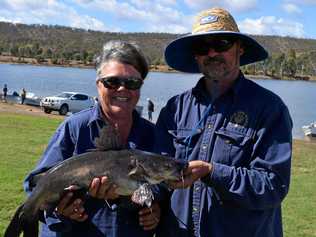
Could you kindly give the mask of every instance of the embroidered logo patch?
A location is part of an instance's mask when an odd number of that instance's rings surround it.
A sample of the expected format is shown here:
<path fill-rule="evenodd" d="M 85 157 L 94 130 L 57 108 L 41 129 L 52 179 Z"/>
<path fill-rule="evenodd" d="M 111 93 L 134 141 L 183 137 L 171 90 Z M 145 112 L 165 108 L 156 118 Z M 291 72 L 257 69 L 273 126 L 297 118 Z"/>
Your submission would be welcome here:
<path fill-rule="evenodd" d="M 231 117 L 230 122 L 234 124 L 236 125 L 234 126 L 243 126 L 243 127 L 247 126 L 248 122 L 248 116 L 245 112 L 239 111 L 235 112 Z"/>
<path fill-rule="evenodd" d="M 215 22 L 218 20 L 218 16 L 214 15 L 209 15 L 207 16 L 206 16 L 200 19 L 200 25 L 202 25 Z"/>

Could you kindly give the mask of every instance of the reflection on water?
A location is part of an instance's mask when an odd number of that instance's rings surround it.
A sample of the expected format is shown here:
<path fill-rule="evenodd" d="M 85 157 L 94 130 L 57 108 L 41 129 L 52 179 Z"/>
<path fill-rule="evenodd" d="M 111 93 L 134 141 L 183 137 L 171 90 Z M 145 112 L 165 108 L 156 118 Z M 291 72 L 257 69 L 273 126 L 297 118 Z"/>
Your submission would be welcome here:
<path fill-rule="evenodd" d="M 38 96 L 45 96 L 57 94 L 63 91 L 74 91 L 86 93 L 96 97 L 97 93 L 95 83 L 95 69 L 87 69 L 54 67 L 0 64 L 0 83 L 1 91 L 4 84 L 8 84 L 9 94 L 16 90 L 19 94 L 23 87 L 29 92 L 33 92 Z M 316 83 L 303 81 L 258 80 L 254 81 L 279 95 L 288 106 L 294 123 L 293 134 L 295 138 L 303 138 L 302 126 L 308 124 L 316 120 L 316 111 L 315 107 L 316 97 Z M 155 104 L 155 111 L 153 114 L 153 120 L 156 121 L 159 111 L 169 98 L 193 87 L 199 78 L 199 74 L 169 73 L 165 73 L 151 72 L 148 76 L 144 83 L 141 94 L 139 105 L 144 106 L 143 115 L 147 117 L 146 98 L 150 98 Z"/>

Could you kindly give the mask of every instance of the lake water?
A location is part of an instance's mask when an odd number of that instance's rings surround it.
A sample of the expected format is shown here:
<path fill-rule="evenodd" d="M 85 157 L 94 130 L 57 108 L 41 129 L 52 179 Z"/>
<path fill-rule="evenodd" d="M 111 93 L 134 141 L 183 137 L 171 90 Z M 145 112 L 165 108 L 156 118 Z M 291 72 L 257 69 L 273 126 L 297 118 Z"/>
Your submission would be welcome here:
<path fill-rule="evenodd" d="M 9 94 L 15 91 L 20 92 L 23 87 L 29 92 L 32 92 L 39 96 L 45 96 L 58 94 L 62 91 L 74 91 L 86 93 L 96 97 L 97 93 L 95 83 L 95 69 L 90 69 L 68 68 L 25 65 L 20 65 L 0 64 L 0 83 L 1 91 L 4 84 L 8 84 Z M 316 120 L 316 83 L 303 81 L 292 81 L 266 80 L 256 79 L 255 82 L 279 95 L 288 106 L 294 123 L 293 136 L 296 138 L 303 138 L 302 126 Z M 156 120 L 160 110 L 170 97 L 194 86 L 200 75 L 192 74 L 150 72 L 145 82 L 141 94 L 139 105 L 144 106 L 143 116 L 147 116 L 146 105 L 146 98 L 151 98 L 155 104 L 155 111 L 152 118 Z"/>

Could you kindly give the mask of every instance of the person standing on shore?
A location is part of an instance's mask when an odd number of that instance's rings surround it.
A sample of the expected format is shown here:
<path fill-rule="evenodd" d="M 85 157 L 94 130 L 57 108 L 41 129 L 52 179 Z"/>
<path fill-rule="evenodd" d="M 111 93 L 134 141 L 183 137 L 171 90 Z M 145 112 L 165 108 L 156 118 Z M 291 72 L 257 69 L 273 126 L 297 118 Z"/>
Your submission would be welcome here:
<path fill-rule="evenodd" d="M 201 12 L 197 17 L 191 34 L 176 39 L 165 48 L 165 59 L 169 66 L 182 72 L 203 74 L 195 87 L 171 98 L 161 111 L 156 126 L 156 152 L 190 162 L 183 181 L 173 183 L 174 191 L 170 193 L 171 199 L 166 208 L 163 208 L 162 221 L 157 236 L 206 237 L 229 237 L 233 236 L 252 237 L 283 237 L 281 210 L 281 203 L 289 191 L 292 145 L 292 122 L 288 109 L 279 96 L 247 79 L 240 70 L 240 66 L 265 59 L 269 55 L 257 41 L 245 34 L 240 33 L 233 17 L 225 9 L 213 8 Z"/>
<path fill-rule="evenodd" d="M 31 180 L 36 174 L 44 172 L 55 165 L 75 155 L 81 154 L 95 148 L 95 140 L 99 135 L 99 130 L 104 126 L 112 126 L 116 128 L 122 145 L 128 148 L 135 148 L 146 151 L 152 151 L 154 132 L 154 125 L 142 117 L 136 112 L 135 108 L 140 96 L 140 91 L 148 72 L 148 64 L 143 54 L 137 46 L 123 41 L 109 41 L 104 46 L 96 62 L 96 85 L 98 93 L 98 102 L 96 106 L 72 115 L 60 125 L 53 136 L 36 168 L 27 176 L 24 185 L 26 192 L 31 192 L 33 188 Z M 150 237 L 154 235 L 154 230 L 158 224 L 160 217 L 160 208 L 156 198 L 151 208 L 145 208 L 132 203 L 129 198 L 118 196 L 116 192 L 115 180 L 111 181 L 106 176 L 93 178 L 88 194 L 85 199 L 78 199 L 71 201 L 74 193 L 70 192 L 61 200 L 56 209 L 50 216 L 43 212 L 41 237 L 73 236 L 80 237 L 97 237 L 101 236 L 114 237 Z"/>
<path fill-rule="evenodd" d="M 152 114 L 154 111 L 154 104 L 149 97 L 148 99 L 147 97 L 147 103 L 148 117 L 149 121 L 152 121 Z"/>
<path fill-rule="evenodd" d="M 4 84 L 3 91 L 3 101 L 6 102 L 7 100 L 6 101 L 8 89 L 7 87 L 7 84 Z"/>
<path fill-rule="evenodd" d="M 26 92 L 25 88 L 23 88 L 21 94 L 21 104 L 25 104 L 24 103 L 26 96 Z"/>

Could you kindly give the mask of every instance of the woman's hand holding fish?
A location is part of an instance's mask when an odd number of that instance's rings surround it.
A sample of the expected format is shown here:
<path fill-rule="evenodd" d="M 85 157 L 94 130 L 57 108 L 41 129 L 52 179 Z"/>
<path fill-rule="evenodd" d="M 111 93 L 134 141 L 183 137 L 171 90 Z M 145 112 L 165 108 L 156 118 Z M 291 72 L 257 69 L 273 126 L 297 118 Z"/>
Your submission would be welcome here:
<path fill-rule="evenodd" d="M 83 206 L 83 201 L 79 198 L 72 201 L 73 193 L 70 188 L 69 190 L 70 190 L 61 200 L 56 208 L 56 212 L 60 215 L 75 221 L 81 222 L 85 221 L 88 217 Z"/>
<path fill-rule="evenodd" d="M 94 178 L 89 188 L 89 194 L 93 197 L 100 199 L 105 199 L 103 200 L 111 199 L 115 199 L 119 197 L 119 196 L 116 192 L 116 188 L 117 188 L 115 184 L 112 184 L 106 176 L 98 178 Z"/>
<path fill-rule="evenodd" d="M 144 208 L 139 211 L 139 222 L 142 227 L 143 225 L 143 229 L 146 230 L 151 230 L 156 228 L 159 222 L 161 213 L 160 207 L 158 203 L 153 203 L 153 204 L 149 209 L 148 207 Z"/>
<path fill-rule="evenodd" d="M 209 163 L 204 161 L 198 160 L 193 160 L 195 161 L 190 161 L 188 166 L 184 173 L 184 175 L 183 180 L 174 182 L 169 182 L 170 187 L 174 189 L 185 188 L 190 187 L 194 182 L 203 177 L 211 173 L 213 168 L 212 164 Z"/>

